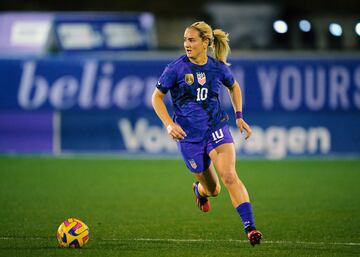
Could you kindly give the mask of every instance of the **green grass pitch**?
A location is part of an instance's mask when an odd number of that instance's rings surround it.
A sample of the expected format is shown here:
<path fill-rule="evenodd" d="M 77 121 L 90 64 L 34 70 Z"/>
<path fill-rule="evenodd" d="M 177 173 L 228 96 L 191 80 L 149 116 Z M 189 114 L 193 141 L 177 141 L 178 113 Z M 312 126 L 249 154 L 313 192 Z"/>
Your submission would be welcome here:
<path fill-rule="evenodd" d="M 0 162 L 0 256 L 152 256 L 212 256 L 216 257 L 237 256 L 277 256 L 360 256 L 360 160 L 299 160 L 277 161 L 243 160 L 237 162 L 237 169 L 240 177 L 246 185 L 251 197 L 257 226 L 264 234 L 263 244 L 253 248 L 246 240 L 239 218 L 232 206 L 225 187 L 218 197 L 211 199 L 212 208 L 209 213 L 201 213 L 196 207 L 191 186 L 193 178 L 181 160 L 139 160 L 71 158 L 19 157 L 2 156 Z M 90 229 L 90 242 L 82 249 L 58 249 L 55 236 L 57 228 L 64 218 L 76 217 L 87 223 Z"/>

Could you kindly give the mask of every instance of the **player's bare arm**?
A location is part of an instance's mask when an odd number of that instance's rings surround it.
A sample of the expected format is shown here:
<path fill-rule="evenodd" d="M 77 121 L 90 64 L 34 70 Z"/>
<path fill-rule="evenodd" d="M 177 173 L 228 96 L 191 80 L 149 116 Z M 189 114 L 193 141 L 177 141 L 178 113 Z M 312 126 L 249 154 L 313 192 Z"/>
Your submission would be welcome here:
<path fill-rule="evenodd" d="M 231 88 L 229 88 L 229 92 L 231 100 L 234 110 L 235 113 L 239 113 L 238 112 L 242 113 L 242 96 L 241 89 L 237 81 L 236 80 Z M 251 136 L 252 132 L 251 128 L 250 127 L 245 121 L 242 117 L 237 117 L 236 120 L 236 124 L 239 129 L 240 129 L 241 133 L 246 132 L 246 136 L 245 139 L 247 139 Z"/>
<path fill-rule="evenodd" d="M 153 93 L 152 98 L 152 104 L 155 111 L 158 116 L 163 123 L 166 128 L 168 133 L 172 139 L 176 140 L 180 140 L 185 138 L 186 134 L 183 130 L 178 124 L 174 123 L 170 116 L 164 103 L 164 98 L 165 94 L 164 94 L 159 90 L 156 88 Z"/>

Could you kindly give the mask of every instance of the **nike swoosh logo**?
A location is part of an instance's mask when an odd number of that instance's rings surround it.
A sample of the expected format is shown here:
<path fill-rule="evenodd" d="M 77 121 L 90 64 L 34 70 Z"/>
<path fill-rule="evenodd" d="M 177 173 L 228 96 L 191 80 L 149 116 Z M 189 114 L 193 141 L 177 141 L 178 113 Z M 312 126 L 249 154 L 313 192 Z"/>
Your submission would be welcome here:
<path fill-rule="evenodd" d="M 215 141 L 216 144 L 223 140 L 223 138 L 221 139 Z"/>

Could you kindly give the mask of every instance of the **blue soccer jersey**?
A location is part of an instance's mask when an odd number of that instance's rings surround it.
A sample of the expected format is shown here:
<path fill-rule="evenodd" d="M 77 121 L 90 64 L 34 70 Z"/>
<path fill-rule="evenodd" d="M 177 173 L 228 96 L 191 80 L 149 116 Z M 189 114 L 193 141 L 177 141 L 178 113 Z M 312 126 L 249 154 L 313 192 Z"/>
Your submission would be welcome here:
<path fill-rule="evenodd" d="M 168 65 L 161 76 L 157 85 L 158 89 L 165 94 L 170 90 L 174 109 L 174 121 L 181 126 L 188 136 L 183 141 L 192 142 L 201 142 L 211 132 L 225 125 L 228 120 L 228 115 L 221 109 L 219 98 L 220 89 L 223 85 L 229 88 L 233 86 L 234 82 L 234 78 L 228 66 L 221 62 L 209 56 L 206 64 L 202 65 L 197 65 L 191 62 L 185 54 Z"/>

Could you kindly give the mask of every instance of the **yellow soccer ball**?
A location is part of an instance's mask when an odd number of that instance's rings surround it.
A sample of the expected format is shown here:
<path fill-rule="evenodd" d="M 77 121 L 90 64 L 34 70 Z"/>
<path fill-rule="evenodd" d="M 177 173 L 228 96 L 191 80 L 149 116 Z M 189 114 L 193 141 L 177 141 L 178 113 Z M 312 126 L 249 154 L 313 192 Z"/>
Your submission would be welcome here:
<path fill-rule="evenodd" d="M 89 238 L 89 229 L 87 225 L 85 223 L 78 219 L 74 218 L 70 218 L 65 220 L 65 221 L 61 223 L 57 231 L 57 239 L 59 243 L 59 246 L 63 248 L 80 248 L 82 247 L 88 242 Z"/>

